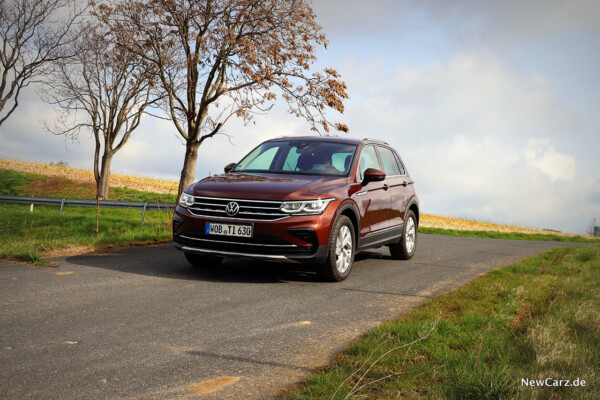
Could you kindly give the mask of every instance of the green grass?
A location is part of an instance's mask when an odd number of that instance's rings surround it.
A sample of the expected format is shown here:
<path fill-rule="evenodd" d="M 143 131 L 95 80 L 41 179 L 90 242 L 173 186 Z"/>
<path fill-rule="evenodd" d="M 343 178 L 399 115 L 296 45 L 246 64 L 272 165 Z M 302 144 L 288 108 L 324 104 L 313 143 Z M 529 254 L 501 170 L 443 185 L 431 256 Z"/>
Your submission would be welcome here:
<path fill-rule="evenodd" d="M 505 268 L 493 271 L 453 291 L 438 296 L 397 320 L 383 325 L 367 334 L 320 372 L 314 374 L 283 397 L 287 399 L 344 399 L 348 398 L 383 399 L 600 399 L 600 245 L 556 249 Z M 585 379 L 586 387 L 557 387 L 543 388 L 522 386 L 522 379 Z"/>
<path fill-rule="evenodd" d="M 600 242 L 600 239 L 591 239 L 579 235 L 571 236 L 564 236 L 553 234 L 522 233 L 518 232 L 477 231 L 458 230 L 424 227 L 418 227 L 419 233 L 445 235 L 469 237 L 502 239 L 515 240 L 553 241 L 568 242 L 582 242 L 587 243 Z"/>
<path fill-rule="evenodd" d="M 171 238 L 171 220 L 172 216 L 171 212 L 146 211 L 145 223 L 141 223 L 142 210 L 110 209 L 100 209 L 99 224 L 99 233 L 96 235 L 96 208 L 65 207 L 63 215 L 59 215 L 59 207 L 43 206 L 35 206 L 33 212 L 29 212 L 29 205 L 0 204 L 0 258 L 14 259 L 33 263 L 44 264 L 43 256 L 45 252 L 70 246 L 84 246 L 91 248 L 113 245 L 122 245 L 140 242 L 155 242 Z"/>
<path fill-rule="evenodd" d="M 171 226 L 172 210 L 154 211 L 146 211 L 145 223 L 141 223 L 142 210 L 110 209 L 100 209 L 98 234 L 96 234 L 96 210 L 92 208 L 65 207 L 62 217 L 59 213 L 59 207 L 45 206 L 35 206 L 31 213 L 28 205 L 0 204 L 0 258 L 12 259 L 39 264 L 45 264 L 44 254 L 52 250 L 73 246 L 84 246 L 91 249 L 111 245 L 122 245 L 143 242 L 154 242 L 170 239 L 172 234 Z M 8 170 L 0 168 L 0 195 L 10 195 L 89 199 L 95 198 L 95 189 L 93 184 L 83 184 L 61 177 L 51 177 Z M 142 191 L 126 188 L 110 188 L 109 197 L 115 200 L 150 202 L 175 202 L 176 196 Z"/>
<path fill-rule="evenodd" d="M 21 189 L 30 182 L 33 178 L 43 178 L 42 175 L 29 174 L 5 169 L 0 169 L 0 195 L 22 195 Z"/>

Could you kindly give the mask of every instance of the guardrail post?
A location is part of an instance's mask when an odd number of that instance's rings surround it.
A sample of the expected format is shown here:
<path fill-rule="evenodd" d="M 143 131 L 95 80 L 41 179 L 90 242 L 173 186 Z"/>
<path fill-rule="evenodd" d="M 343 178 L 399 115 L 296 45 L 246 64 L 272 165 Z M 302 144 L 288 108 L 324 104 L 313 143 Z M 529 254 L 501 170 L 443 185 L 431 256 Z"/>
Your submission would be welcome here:
<path fill-rule="evenodd" d="M 60 212 L 59 215 L 62 215 L 65 202 L 65 199 L 62 199 L 60 208 Z"/>
<path fill-rule="evenodd" d="M 142 217 L 141 222 L 142 223 L 144 222 L 145 216 L 147 205 L 149 203 L 145 202 L 144 204 Z"/>
<path fill-rule="evenodd" d="M 34 205 L 32 202 L 30 205 L 30 212 L 33 212 L 34 206 Z"/>

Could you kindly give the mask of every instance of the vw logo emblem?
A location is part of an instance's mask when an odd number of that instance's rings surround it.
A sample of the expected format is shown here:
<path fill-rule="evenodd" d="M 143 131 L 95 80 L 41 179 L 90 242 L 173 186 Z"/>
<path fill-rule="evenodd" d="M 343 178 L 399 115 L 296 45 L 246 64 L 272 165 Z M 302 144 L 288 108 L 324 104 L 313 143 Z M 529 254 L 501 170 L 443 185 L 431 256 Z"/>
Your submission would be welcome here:
<path fill-rule="evenodd" d="M 234 216 L 238 214 L 239 210 L 239 204 L 235 202 L 232 202 L 228 203 L 225 209 L 226 212 L 228 216 Z"/>

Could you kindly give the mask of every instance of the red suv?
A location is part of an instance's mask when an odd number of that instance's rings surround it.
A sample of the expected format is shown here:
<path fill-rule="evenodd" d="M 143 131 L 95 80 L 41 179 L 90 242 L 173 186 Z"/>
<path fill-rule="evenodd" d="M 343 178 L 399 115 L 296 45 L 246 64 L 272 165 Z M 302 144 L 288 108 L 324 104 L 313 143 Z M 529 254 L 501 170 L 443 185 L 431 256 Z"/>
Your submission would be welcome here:
<path fill-rule="evenodd" d="M 219 263 L 225 257 L 245 258 L 275 261 L 293 261 L 318 264 L 324 277 L 333 281 L 342 281 L 349 275 L 356 251 L 387 245 L 394 259 L 410 259 L 416 250 L 419 207 L 412 181 L 398 153 L 386 143 L 375 139 L 357 139 L 326 137 L 294 137 L 268 140 L 254 149 L 238 163 L 225 166 L 225 174 L 205 178 L 187 188 L 181 196 L 173 218 L 173 232 L 174 246 L 183 252 L 190 263 L 197 266 Z"/>

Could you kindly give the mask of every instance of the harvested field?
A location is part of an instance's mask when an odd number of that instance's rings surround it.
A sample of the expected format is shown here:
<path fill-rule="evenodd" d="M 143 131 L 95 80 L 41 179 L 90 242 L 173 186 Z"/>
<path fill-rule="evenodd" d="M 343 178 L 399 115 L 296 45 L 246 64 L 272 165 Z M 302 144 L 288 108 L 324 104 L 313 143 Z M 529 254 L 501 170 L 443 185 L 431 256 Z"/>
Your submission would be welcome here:
<path fill-rule="evenodd" d="M 94 185 L 94 176 L 92 171 L 67 167 L 54 166 L 50 165 L 0 159 L 0 169 L 7 169 L 34 174 L 38 174 L 55 177 L 64 177 L 77 182 Z M 110 187 L 126 187 L 142 191 L 169 194 L 177 194 L 178 182 L 116 174 L 111 174 L 110 183 Z"/>
<path fill-rule="evenodd" d="M 527 233 L 550 234 L 565 236 L 573 236 L 573 235 L 560 232 L 541 229 L 537 229 L 519 226 L 502 225 L 489 222 L 481 222 L 473 220 L 442 216 L 423 214 L 420 220 L 420 226 L 431 228 L 436 228 L 457 230 L 480 231 L 511 232 Z"/>

